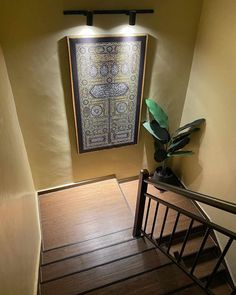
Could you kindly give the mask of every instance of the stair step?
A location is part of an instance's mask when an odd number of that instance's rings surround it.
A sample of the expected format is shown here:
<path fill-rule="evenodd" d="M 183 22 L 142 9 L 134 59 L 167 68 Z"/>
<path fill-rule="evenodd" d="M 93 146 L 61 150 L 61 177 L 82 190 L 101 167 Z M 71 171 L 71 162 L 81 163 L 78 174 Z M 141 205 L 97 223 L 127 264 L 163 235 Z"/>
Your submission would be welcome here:
<path fill-rule="evenodd" d="M 191 237 L 196 237 L 204 235 L 206 229 L 205 225 L 203 225 L 197 222 L 194 222 L 191 233 Z M 177 229 L 174 235 L 173 241 L 173 245 L 177 243 L 178 243 L 183 240 L 186 234 L 188 227 L 188 225 L 190 224 L 186 223 L 184 229 L 179 230 Z M 163 235 L 162 239 L 162 243 L 168 243 L 171 237 L 171 231 L 169 234 L 165 235 Z M 172 230 L 173 228 L 173 223 L 172 225 Z M 158 243 L 158 238 L 157 241 Z"/>
<path fill-rule="evenodd" d="M 193 285 L 192 285 L 184 289 L 179 289 L 181 290 L 172 293 L 170 294 L 177 295 L 202 295 L 207 294 L 202 288 L 195 284 Z M 225 293 L 220 294 L 222 295 Z"/>
<path fill-rule="evenodd" d="M 137 275 L 142 272 L 149 271 L 156 268 L 163 266 L 171 262 L 164 254 L 154 248 L 145 252 L 134 255 L 125 259 L 118 260 L 118 261 L 101 266 L 93 268 L 92 269 L 53 281 L 41 285 L 41 295 L 50 295 L 54 294 L 59 295 L 72 295 L 86 292 L 103 286 L 109 284 Z"/>
<path fill-rule="evenodd" d="M 215 266 L 218 261 L 218 258 L 213 254 L 215 253 L 211 254 L 205 253 L 207 254 L 204 254 L 200 257 L 197 265 L 195 269 L 193 275 L 200 279 L 204 279 L 208 277 L 212 272 Z M 191 258 L 183 259 L 184 263 L 187 267 L 190 270 L 192 266 L 195 256 L 194 254 Z M 222 263 L 219 268 L 217 273 L 224 273 L 225 269 L 224 265 Z"/>
<path fill-rule="evenodd" d="M 221 283 L 214 286 L 214 284 L 211 288 L 210 286 L 210 290 L 216 295 L 231 295 L 232 293 L 232 289 L 229 284 L 225 281 L 221 281 Z"/>
<path fill-rule="evenodd" d="M 183 257 L 190 256 L 191 256 L 197 253 L 200 248 L 203 238 L 203 236 L 199 236 L 189 239 L 185 247 L 185 249 L 183 253 Z M 217 251 L 217 247 L 215 243 L 211 237 L 209 237 L 206 242 L 205 246 L 204 247 L 204 252 L 207 251 Z M 181 250 L 183 243 L 183 238 L 182 241 L 180 243 L 174 244 L 171 246 L 170 252 L 174 257 L 174 254 L 177 252 L 179 254 Z"/>
<path fill-rule="evenodd" d="M 218 260 L 216 259 L 212 259 L 214 260 L 208 260 L 204 262 L 198 264 L 194 272 L 194 275 L 199 278 L 201 279 L 202 278 L 208 277 L 212 272 Z M 223 265 L 221 265 L 218 270 L 218 273 L 224 273 L 225 269 Z"/>
<path fill-rule="evenodd" d="M 113 244 L 115 244 L 119 242 L 124 242 L 129 240 L 133 238 L 132 235 L 132 228 L 130 228 L 125 230 L 119 231 L 114 233 L 89 240 L 83 242 L 77 243 L 47 251 L 42 253 L 42 264 L 40 265 L 43 265 L 54 262 L 71 257 L 78 255 L 84 254 L 102 248 L 107 247 Z"/>
<path fill-rule="evenodd" d="M 220 295 L 225 294 L 223 295 L 228 295 L 232 294 L 232 289 L 229 283 L 228 282 L 227 277 L 227 273 L 223 271 L 223 273 L 221 272 L 217 273 L 214 277 L 209 287 L 210 287 L 210 290 L 216 295 Z"/>
<path fill-rule="evenodd" d="M 133 294 L 138 295 L 147 295 L 149 294 L 162 295 L 175 290 L 186 286 L 192 284 L 192 280 L 182 271 L 174 264 L 170 264 L 157 270 L 152 271 L 118 283 L 90 292 L 89 294 L 94 295 L 105 295 L 109 294 L 124 295 L 122 294 L 129 295 Z"/>
<path fill-rule="evenodd" d="M 165 226 L 163 234 L 163 238 L 165 237 L 169 237 L 172 233 L 173 227 L 176 219 L 177 213 L 176 211 L 170 209 L 168 215 L 165 225 Z M 189 226 L 190 220 L 190 218 L 186 216 L 182 215 L 181 214 L 177 225 L 175 236 L 178 237 L 186 232 Z M 164 218 L 164 212 L 161 212 L 163 213 L 158 215 L 154 232 L 154 238 L 158 239 L 160 234 Z M 146 232 L 149 233 L 151 232 L 153 221 L 153 217 L 154 213 L 150 213 L 146 229 Z M 201 226 L 200 230 L 198 231 L 204 230 L 205 227 L 200 223 L 196 221 L 195 220 L 192 230 L 194 231 L 196 227 L 197 228 Z"/>
<path fill-rule="evenodd" d="M 67 259 L 51 264 L 41 267 L 41 281 L 44 282 L 55 279 L 60 278 L 72 274 L 76 272 L 80 272 L 96 266 L 110 262 L 121 258 L 139 253 L 144 251 L 148 249 L 154 248 L 153 244 L 146 239 L 142 238 L 137 239 L 133 239 L 130 241 L 124 243 L 120 243 L 104 248 L 71 258 Z"/>

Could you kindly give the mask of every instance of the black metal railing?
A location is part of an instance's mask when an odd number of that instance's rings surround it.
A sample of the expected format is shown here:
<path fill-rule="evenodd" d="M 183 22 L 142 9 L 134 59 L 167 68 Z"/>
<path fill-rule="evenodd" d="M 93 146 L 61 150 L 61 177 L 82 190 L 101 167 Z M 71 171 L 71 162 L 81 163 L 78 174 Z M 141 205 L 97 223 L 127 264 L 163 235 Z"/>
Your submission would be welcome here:
<path fill-rule="evenodd" d="M 164 253 L 187 274 L 203 289 L 209 294 L 213 294 L 211 290 L 211 285 L 213 280 L 218 273 L 224 261 L 225 257 L 236 238 L 236 233 L 207 219 L 195 211 L 191 212 L 155 195 L 155 196 L 147 192 L 148 185 L 152 185 L 164 192 L 168 191 L 185 197 L 193 201 L 197 201 L 211 206 L 225 212 L 236 214 L 236 205 L 232 203 L 228 202 L 195 192 L 160 182 L 154 181 L 149 178 L 149 174 L 147 170 L 142 170 L 139 179 L 138 198 L 137 198 L 135 218 L 133 232 L 133 236 L 137 237 L 142 235 L 148 239 L 158 248 Z M 204 277 L 199 278 L 195 273 L 196 268 L 204 252 L 204 248 L 207 243 L 208 239 L 212 236 L 213 232 L 223 234 L 227 239 L 226 245 L 220 252 L 217 246 L 217 251 L 216 262 L 208 274 Z M 187 265 L 184 260 L 184 252 L 188 244 L 190 237 L 194 231 L 194 225 L 197 225 L 202 231 L 202 240 L 191 261 L 191 265 Z M 173 242 L 180 237 L 179 232 L 176 231 L 181 218 L 185 218 L 188 223 L 186 229 L 182 230 L 181 241 L 179 251 L 173 253 L 171 250 Z M 174 211 L 175 217 L 171 225 L 171 229 L 169 233 L 165 232 L 167 222 L 170 211 L 172 211 L 172 220 Z M 160 208 L 162 206 L 162 218 L 158 219 Z M 157 220 L 159 226 L 157 228 Z"/>

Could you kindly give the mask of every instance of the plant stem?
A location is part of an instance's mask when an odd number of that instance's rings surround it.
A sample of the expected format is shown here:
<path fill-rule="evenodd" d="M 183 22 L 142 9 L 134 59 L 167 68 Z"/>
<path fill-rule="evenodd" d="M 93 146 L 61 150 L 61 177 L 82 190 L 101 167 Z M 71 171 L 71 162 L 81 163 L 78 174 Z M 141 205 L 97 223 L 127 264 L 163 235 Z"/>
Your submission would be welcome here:
<path fill-rule="evenodd" d="M 162 164 L 162 172 L 164 176 L 166 173 L 166 167 L 167 167 L 166 163 L 166 159 L 165 159 Z"/>

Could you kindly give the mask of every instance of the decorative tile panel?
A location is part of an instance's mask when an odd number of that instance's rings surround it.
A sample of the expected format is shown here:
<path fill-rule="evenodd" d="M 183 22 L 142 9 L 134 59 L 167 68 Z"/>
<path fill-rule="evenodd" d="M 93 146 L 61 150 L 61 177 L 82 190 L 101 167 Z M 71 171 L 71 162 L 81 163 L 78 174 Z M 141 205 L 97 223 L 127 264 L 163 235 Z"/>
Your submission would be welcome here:
<path fill-rule="evenodd" d="M 138 137 L 140 110 L 141 105 L 146 45 L 146 36 L 104 37 L 78 38 L 69 37 L 68 40 L 72 78 L 72 83 L 78 145 L 80 153 L 102 149 L 123 146 L 137 143 Z"/>

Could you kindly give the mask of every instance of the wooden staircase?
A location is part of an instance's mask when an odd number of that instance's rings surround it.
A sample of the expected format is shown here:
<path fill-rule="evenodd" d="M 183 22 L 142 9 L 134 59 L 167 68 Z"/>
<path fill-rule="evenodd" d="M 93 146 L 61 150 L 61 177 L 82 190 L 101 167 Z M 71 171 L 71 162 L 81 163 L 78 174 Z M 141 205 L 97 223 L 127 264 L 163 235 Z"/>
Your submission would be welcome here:
<path fill-rule="evenodd" d="M 89 243 L 93 250 L 87 251 L 88 242 L 83 242 L 76 245 L 78 253 L 71 255 L 70 249 L 64 249 L 64 254 L 62 259 L 60 255 L 55 259 L 54 253 L 51 253 L 55 260 L 51 259 L 50 250 L 46 255 L 42 254 L 41 279 L 40 289 L 42 295 L 50 295 L 54 294 L 61 295 L 87 294 L 85 293 L 98 294 L 166 294 L 187 287 L 192 287 L 194 284 L 191 279 L 174 264 L 163 254 L 152 245 L 153 244 L 144 238 L 132 238 L 132 228 L 92 240 Z M 199 288 L 199 294 L 204 294 Z M 170 275 L 174 273 L 174 280 Z"/>
<path fill-rule="evenodd" d="M 207 240 L 198 262 L 195 270 L 193 274 L 203 282 L 207 281 L 215 266 L 221 253 L 219 247 L 214 240 L 212 236 L 208 236 Z M 186 266 L 190 270 L 192 266 L 204 237 L 205 231 L 204 227 L 200 226 L 197 226 L 190 236 L 183 253 L 181 260 L 182 264 Z M 222 263 L 217 272 L 216 276 L 213 280 L 211 286 L 211 291 L 215 294 L 231 294 L 233 290 L 230 285 L 231 280 L 227 269 L 225 265 Z M 172 245 L 170 249 L 170 254 L 174 256 L 178 259 L 183 243 L 186 231 L 182 231 L 179 235 L 178 239 L 174 239 Z M 165 236 L 163 240 L 169 242 L 170 236 Z"/>
<path fill-rule="evenodd" d="M 94 183 L 84 184 L 88 189 L 77 187 L 54 192 L 48 192 L 39 198 L 43 236 L 39 282 L 39 295 L 61 295 L 92 294 L 96 295 L 109 294 L 184 294 L 206 294 L 192 279 L 147 239 L 143 237 L 136 238 L 132 236 L 133 217 L 138 181 L 136 180 L 118 184 L 115 178 Z M 211 272 L 220 253 L 219 249 L 213 238 L 209 236 L 203 250 L 204 254 L 194 271 L 201 280 L 205 280 Z M 204 236 L 205 228 L 197 222 L 193 226 L 193 230 L 180 261 L 186 266 L 191 266 Z M 211 286 L 212 293 L 225 295 L 233 293 L 229 281 L 229 277 L 226 267 L 222 264 Z M 189 224 L 188 220 L 183 219 L 179 226 L 169 252 L 177 259 Z M 108 223 L 112 223 L 110 219 L 111 206 L 117 206 L 118 215 L 122 215 L 122 226 L 117 226 L 121 216 L 113 216 L 114 224 L 106 226 L 110 230 L 102 232 L 96 227 L 100 224 L 104 225 L 104 215 Z M 174 197 L 170 194 L 168 199 L 188 210 L 200 213 L 193 203 L 184 199 Z M 175 218 L 169 218 L 162 240 L 162 247 L 169 241 Z M 109 198 L 94 200 L 94 190 L 100 190 L 102 194 L 106 194 L 105 189 L 107 185 Z M 95 224 L 95 230 L 93 234 L 88 235 L 86 231 L 92 220 Z M 87 220 L 84 224 L 75 214 L 85 214 Z M 60 228 L 64 229 L 61 234 L 69 238 L 66 244 L 58 232 Z M 164 208 L 160 212 L 157 224 L 161 224 L 164 214 Z M 71 223 L 65 224 L 73 215 L 75 229 L 71 228 Z M 64 206 L 61 212 L 54 212 L 55 208 L 59 211 L 60 203 Z M 153 216 L 155 210 L 151 206 L 150 211 Z M 87 198 L 82 197 L 85 190 Z M 89 197 L 87 191 L 92 191 Z M 118 196 L 117 200 L 114 204 L 114 199 Z M 74 209 L 78 206 L 78 212 Z M 83 210 L 89 210 L 86 214 Z M 92 211 L 92 216 L 88 213 Z M 152 226 L 147 224 L 147 228 Z M 157 231 L 161 229 L 157 227 Z"/>

